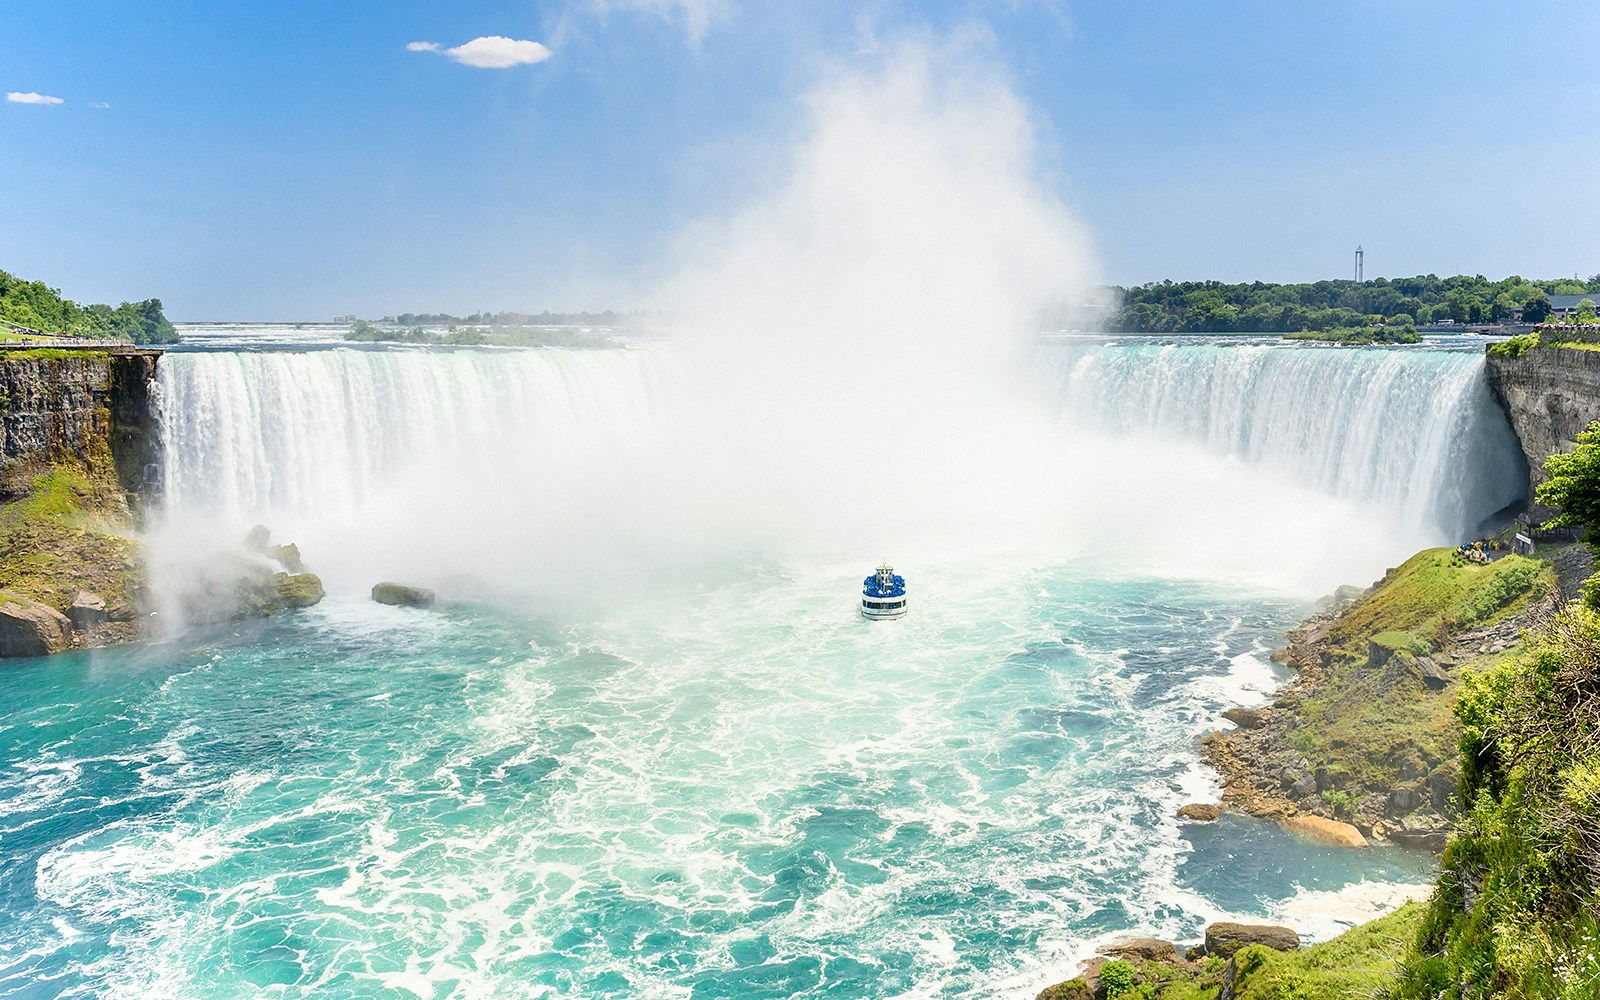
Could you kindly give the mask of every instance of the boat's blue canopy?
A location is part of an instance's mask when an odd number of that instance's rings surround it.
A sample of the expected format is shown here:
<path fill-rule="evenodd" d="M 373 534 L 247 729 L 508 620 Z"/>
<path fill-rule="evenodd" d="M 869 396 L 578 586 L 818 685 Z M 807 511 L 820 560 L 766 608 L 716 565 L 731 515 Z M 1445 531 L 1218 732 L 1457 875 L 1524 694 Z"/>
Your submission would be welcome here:
<path fill-rule="evenodd" d="M 896 574 L 891 576 L 892 584 L 888 587 L 882 587 L 878 586 L 876 575 L 865 578 L 863 585 L 863 596 L 878 598 L 897 597 L 905 595 L 905 582 L 902 576 Z"/>

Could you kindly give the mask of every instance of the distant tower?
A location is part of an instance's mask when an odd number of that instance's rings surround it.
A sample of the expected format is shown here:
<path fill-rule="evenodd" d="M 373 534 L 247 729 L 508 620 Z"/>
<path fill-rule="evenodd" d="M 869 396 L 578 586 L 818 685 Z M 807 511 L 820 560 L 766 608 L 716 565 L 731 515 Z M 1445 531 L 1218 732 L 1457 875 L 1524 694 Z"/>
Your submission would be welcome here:
<path fill-rule="evenodd" d="M 1359 283 L 1364 280 L 1364 250 L 1359 244 L 1355 251 L 1355 280 Z"/>

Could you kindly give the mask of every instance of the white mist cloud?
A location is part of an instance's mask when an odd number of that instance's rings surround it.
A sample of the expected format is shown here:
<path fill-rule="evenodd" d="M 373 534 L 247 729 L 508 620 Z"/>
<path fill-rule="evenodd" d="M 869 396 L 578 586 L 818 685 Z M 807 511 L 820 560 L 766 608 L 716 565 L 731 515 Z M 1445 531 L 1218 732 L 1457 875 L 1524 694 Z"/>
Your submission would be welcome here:
<path fill-rule="evenodd" d="M 603 15 L 614 10 L 626 10 L 654 15 L 666 21 L 680 23 L 691 45 L 698 45 L 714 23 L 731 15 L 732 5 L 728 0 L 591 0 L 590 7 L 597 13 Z"/>
<path fill-rule="evenodd" d="M 35 105 L 58 105 L 63 103 L 63 99 L 54 96 L 46 95 L 35 92 L 7 92 L 5 96 L 8 103 Z"/>
<path fill-rule="evenodd" d="M 110 104 L 106 102 L 91 102 L 88 106 L 93 109 L 99 109 L 103 110 L 112 108 Z"/>
<path fill-rule="evenodd" d="M 475 68 L 498 69 L 535 64 L 548 59 L 552 54 L 550 49 L 537 41 L 513 39 L 505 36 L 483 36 L 447 49 L 437 42 L 421 41 L 407 43 L 407 51 L 443 54 L 458 63 Z"/>

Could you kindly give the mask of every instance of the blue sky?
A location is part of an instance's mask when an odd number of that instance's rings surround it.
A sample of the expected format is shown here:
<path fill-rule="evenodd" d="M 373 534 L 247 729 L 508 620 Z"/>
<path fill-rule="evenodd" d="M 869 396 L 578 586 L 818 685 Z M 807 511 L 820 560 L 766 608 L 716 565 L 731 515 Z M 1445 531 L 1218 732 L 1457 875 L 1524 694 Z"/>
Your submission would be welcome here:
<path fill-rule="evenodd" d="M 0 104 L 0 266 L 91 301 L 161 296 L 176 319 L 323 319 L 335 313 L 644 307 L 688 224 L 728 213 L 770 184 L 803 117 L 803 99 L 827 74 L 876 61 L 894 40 L 966 38 L 955 52 L 1005 79 L 1033 115 L 1045 183 L 1087 223 L 1105 280 L 1127 284 L 1166 277 L 1288 281 L 1347 276 L 1355 244 L 1367 247 L 1367 275 L 1474 273 L 1550 276 L 1600 272 L 1600 141 L 1592 47 L 1600 32 L 1600 5 L 1575 0 L 1526 6 L 1435 0 L 1309 4 L 1274 2 L 1110 2 L 760 3 L 735 0 L 577 0 L 565 3 L 268 3 L 0 1 L 0 90 L 15 97 Z M 542 44 L 548 59 L 484 69 L 407 43 L 453 47 L 486 36 Z"/>

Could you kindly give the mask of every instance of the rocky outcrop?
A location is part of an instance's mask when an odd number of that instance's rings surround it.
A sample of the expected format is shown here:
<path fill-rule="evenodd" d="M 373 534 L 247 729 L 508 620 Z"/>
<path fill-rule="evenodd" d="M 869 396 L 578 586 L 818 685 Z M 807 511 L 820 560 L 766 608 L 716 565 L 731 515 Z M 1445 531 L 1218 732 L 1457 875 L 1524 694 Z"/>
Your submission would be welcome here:
<path fill-rule="evenodd" d="M 1208 926 L 1205 932 L 1205 953 L 1212 957 L 1230 958 L 1238 951 L 1246 946 L 1259 944 L 1280 951 L 1294 950 L 1300 947 L 1299 933 L 1288 927 L 1272 925 L 1250 925 L 1228 922 L 1220 922 Z"/>
<path fill-rule="evenodd" d="M 1533 491 L 1542 480 L 1542 463 L 1553 454 L 1572 451 L 1578 434 L 1600 416 L 1600 351 L 1555 347 L 1534 347 L 1518 357 L 1487 356 L 1486 363 L 1488 387 L 1507 413 L 1528 465 L 1530 511 L 1538 522 L 1554 513 L 1532 503 Z"/>
<path fill-rule="evenodd" d="M 6 597 L 0 599 L 0 657 L 28 657 L 49 655 L 63 651 L 72 647 L 72 622 L 64 615 L 48 605 L 20 598 Z"/>
<path fill-rule="evenodd" d="M 435 604 L 436 596 L 432 590 L 404 585 L 392 582 L 381 582 L 374 585 L 371 592 L 371 600 L 384 605 L 415 607 L 427 607 Z"/>
<path fill-rule="evenodd" d="M 1220 818 L 1220 807 L 1213 804 L 1191 803 L 1180 807 L 1177 814 L 1179 818 L 1193 822 L 1214 822 Z"/>

